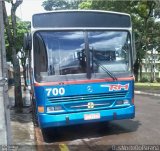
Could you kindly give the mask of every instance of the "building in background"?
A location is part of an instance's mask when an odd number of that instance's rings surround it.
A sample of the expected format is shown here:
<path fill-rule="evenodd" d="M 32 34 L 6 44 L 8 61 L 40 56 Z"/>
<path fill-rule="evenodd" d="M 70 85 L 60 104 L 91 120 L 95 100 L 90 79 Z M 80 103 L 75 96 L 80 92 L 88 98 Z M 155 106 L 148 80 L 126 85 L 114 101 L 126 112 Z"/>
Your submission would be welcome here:
<path fill-rule="evenodd" d="M 142 60 L 142 72 L 143 78 L 145 78 L 149 80 L 150 80 L 151 76 L 153 76 L 153 79 L 154 81 L 160 79 L 160 53 L 157 53 L 159 52 L 153 49 L 152 51 L 147 51 L 145 59 Z"/>

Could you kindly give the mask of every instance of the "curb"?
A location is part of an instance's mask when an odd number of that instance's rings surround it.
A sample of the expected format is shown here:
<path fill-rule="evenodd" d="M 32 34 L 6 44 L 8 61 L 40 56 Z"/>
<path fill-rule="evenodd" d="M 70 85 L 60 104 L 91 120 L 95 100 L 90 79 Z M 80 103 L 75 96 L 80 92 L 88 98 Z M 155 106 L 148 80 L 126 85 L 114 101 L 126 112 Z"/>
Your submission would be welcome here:
<path fill-rule="evenodd" d="M 134 91 L 136 95 L 137 94 L 141 94 L 145 95 L 156 96 L 160 97 L 160 94 L 152 93 L 145 92 L 141 91 Z"/>

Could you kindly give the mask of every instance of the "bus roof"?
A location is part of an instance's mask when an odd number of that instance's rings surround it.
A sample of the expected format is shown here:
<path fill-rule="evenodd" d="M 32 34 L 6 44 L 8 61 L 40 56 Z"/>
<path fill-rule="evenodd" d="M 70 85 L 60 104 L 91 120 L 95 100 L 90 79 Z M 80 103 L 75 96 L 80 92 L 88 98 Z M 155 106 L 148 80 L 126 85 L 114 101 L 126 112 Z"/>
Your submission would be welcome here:
<path fill-rule="evenodd" d="M 106 28 L 106 27 L 113 28 L 111 27 L 118 28 L 127 28 L 131 27 L 131 22 L 130 15 L 125 13 L 115 12 L 110 11 L 92 10 L 61 10 L 57 11 L 45 12 L 42 13 L 34 14 L 32 18 L 32 22 L 33 28 L 97 28 L 101 27 Z"/>

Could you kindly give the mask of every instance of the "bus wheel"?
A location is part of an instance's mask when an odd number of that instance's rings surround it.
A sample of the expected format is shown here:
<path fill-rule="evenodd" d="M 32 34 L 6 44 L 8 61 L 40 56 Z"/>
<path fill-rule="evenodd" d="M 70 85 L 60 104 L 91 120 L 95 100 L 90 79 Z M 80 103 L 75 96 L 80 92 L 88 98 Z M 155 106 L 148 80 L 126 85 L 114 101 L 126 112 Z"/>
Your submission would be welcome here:
<path fill-rule="evenodd" d="M 58 128 L 52 127 L 50 128 L 41 128 L 41 130 L 44 142 L 49 143 L 54 142 L 56 139 L 58 134 L 57 129 Z"/>
<path fill-rule="evenodd" d="M 37 127 L 39 126 L 38 119 L 36 113 L 36 104 L 34 99 L 33 101 L 33 97 L 31 100 L 32 104 L 32 117 L 34 126 Z"/>
<path fill-rule="evenodd" d="M 50 141 L 50 128 L 41 128 L 41 130 L 44 142 L 45 142 L 49 143 Z"/>

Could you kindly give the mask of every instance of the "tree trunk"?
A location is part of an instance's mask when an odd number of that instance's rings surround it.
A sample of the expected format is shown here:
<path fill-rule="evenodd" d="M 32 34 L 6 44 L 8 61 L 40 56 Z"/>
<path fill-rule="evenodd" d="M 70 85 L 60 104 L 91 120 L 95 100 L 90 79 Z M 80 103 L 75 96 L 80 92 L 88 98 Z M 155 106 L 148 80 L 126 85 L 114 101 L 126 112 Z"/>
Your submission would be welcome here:
<path fill-rule="evenodd" d="M 10 27 L 5 5 L 4 0 L 3 3 L 3 7 L 4 21 L 6 29 L 8 41 L 9 41 L 9 47 L 11 48 L 12 52 L 12 58 L 14 74 L 14 82 L 15 90 L 14 88 L 15 98 L 15 105 L 17 112 L 21 112 L 22 110 L 23 105 L 22 96 L 21 85 L 21 81 L 20 68 L 19 61 L 17 56 L 16 47 L 16 17 L 15 13 L 17 8 L 22 2 L 22 0 L 20 2 L 20 0 L 13 3 L 13 1 L 11 1 L 12 6 L 11 11 L 12 28 L 12 30 Z"/>
<path fill-rule="evenodd" d="M 28 87 L 26 76 L 26 68 L 27 67 L 23 66 L 23 72 L 24 84 L 24 90 L 26 90 L 27 85 Z"/>
<path fill-rule="evenodd" d="M 17 110 L 17 112 L 21 112 L 23 105 L 22 95 L 21 84 L 21 78 L 20 69 L 19 60 L 17 56 L 16 47 L 15 49 L 16 43 L 17 34 L 16 27 L 16 15 L 15 13 L 18 6 L 15 4 L 17 3 L 13 4 L 12 2 L 11 15 L 12 24 L 13 32 L 13 40 L 12 55 L 13 64 L 14 74 L 15 89 L 14 93 L 15 91 L 15 106 Z"/>
<path fill-rule="evenodd" d="M 139 66 L 140 72 L 140 81 L 142 81 L 142 64 L 141 62 Z"/>
<path fill-rule="evenodd" d="M 14 88 L 15 98 L 15 106 L 17 110 L 17 112 L 21 112 L 22 111 L 23 103 L 22 96 L 21 85 L 21 81 L 20 68 L 19 61 L 17 57 L 16 50 L 13 46 L 12 51 L 13 66 L 14 72 L 14 82 L 15 90 Z"/>
<path fill-rule="evenodd" d="M 139 65 L 138 59 L 136 59 L 136 61 L 134 65 L 134 69 L 135 81 L 138 82 L 138 77 Z"/>

